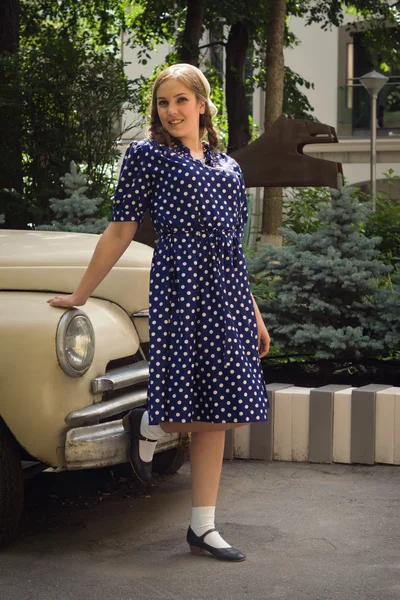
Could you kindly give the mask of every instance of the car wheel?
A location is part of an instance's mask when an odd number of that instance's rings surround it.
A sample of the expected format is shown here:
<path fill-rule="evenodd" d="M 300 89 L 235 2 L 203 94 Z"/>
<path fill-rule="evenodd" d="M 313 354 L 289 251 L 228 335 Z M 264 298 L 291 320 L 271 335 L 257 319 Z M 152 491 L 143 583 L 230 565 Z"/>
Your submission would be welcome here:
<path fill-rule="evenodd" d="M 15 537 L 19 524 L 22 511 L 24 495 L 24 479 L 19 449 L 15 440 L 4 423 L 0 420 L 0 547 L 6 545 Z"/>
<path fill-rule="evenodd" d="M 168 450 L 155 454 L 153 460 L 153 472 L 157 473 L 161 475 L 171 475 L 177 473 L 179 469 L 183 466 L 185 459 L 185 448 L 180 446 L 181 447 L 172 448 Z"/>

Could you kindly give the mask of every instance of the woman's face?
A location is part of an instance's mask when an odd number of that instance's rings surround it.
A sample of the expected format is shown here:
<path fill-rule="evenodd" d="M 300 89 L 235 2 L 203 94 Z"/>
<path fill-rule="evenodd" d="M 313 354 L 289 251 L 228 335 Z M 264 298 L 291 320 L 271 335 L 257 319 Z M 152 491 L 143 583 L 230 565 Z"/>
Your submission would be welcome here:
<path fill-rule="evenodd" d="M 199 124 L 200 114 L 205 113 L 205 103 L 197 99 L 194 93 L 185 85 L 177 79 L 168 79 L 160 85 L 157 91 L 157 111 L 163 128 L 172 136 L 181 139 L 191 139 L 196 140 L 199 136 Z"/>

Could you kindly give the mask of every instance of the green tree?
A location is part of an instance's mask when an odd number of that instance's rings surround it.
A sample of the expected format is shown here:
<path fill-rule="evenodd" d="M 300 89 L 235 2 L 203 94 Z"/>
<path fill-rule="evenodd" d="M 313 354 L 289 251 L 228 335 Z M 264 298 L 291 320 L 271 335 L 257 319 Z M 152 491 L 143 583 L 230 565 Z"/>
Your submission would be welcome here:
<path fill-rule="evenodd" d="M 297 233 L 311 233 L 319 229 L 321 225 L 317 215 L 320 211 L 322 206 L 330 202 L 330 195 L 329 188 L 286 188 L 283 200 L 283 226 Z"/>
<path fill-rule="evenodd" d="M 400 330 L 397 309 L 400 298 L 400 288 L 396 286 L 390 289 L 380 284 L 393 269 L 379 259 L 378 238 L 366 238 L 361 225 L 369 211 L 366 206 L 361 205 L 353 188 L 344 187 L 341 191 L 331 190 L 331 202 L 322 206 L 317 216 L 321 227 L 309 233 L 298 233 L 284 228 L 283 235 L 288 244 L 279 248 L 268 244 L 260 246 L 256 257 L 248 257 L 248 267 L 252 276 L 257 273 L 262 282 L 268 281 L 268 293 L 262 298 L 258 298 L 257 289 L 253 290 L 274 342 L 287 354 L 315 356 L 316 359 L 342 362 L 352 360 L 359 360 L 376 355 L 387 356 L 396 351 L 400 342 Z"/>
<path fill-rule="evenodd" d="M 102 198 L 88 198 L 86 194 L 88 187 L 87 183 L 88 177 L 79 173 L 75 163 L 71 161 L 70 168 L 70 172 L 60 179 L 62 183 L 66 197 L 61 199 L 51 198 L 49 202 L 52 210 L 58 220 L 52 221 L 50 225 L 43 225 L 38 227 L 38 229 L 54 231 L 68 231 L 99 234 L 103 232 L 107 226 L 109 221 L 108 218 L 97 218 L 96 215 L 99 206 L 103 200 Z"/>
<path fill-rule="evenodd" d="M 58 36 L 84 40 L 91 43 L 96 48 L 107 48 L 117 54 L 119 50 L 120 38 L 120 33 L 125 27 L 126 9 L 131 3 L 124 0 L 61 0 L 20 0 L 21 5 L 19 30 L 20 34 L 21 46 L 32 47 L 41 46 L 44 40 Z"/>
<path fill-rule="evenodd" d="M 368 220 L 365 225 L 365 231 L 367 236 L 380 236 L 380 241 L 378 245 L 382 260 L 394 266 L 397 271 L 400 271 L 400 190 L 397 186 L 400 181 L 400 177 L 395 175 L 393 169 L 384 174 L 384 181 L 387 185 L 387 189 L 378 193 L 376 204 L 376 211 L 371 213 Z"/>
<path fill-rule="evenodd" d="M 269 19 L 267 31 L 266 60 L 265 102 L 264 129 L 270 127 L 279 117 L 283 110 L 285 71 L 284 59 L 285 29 L 287 14 L 287 0 L 269 0 Z M 279 245 L 280 236 L 276 235 L 282 225 L 282 188 L 265 187 L 264 191 L 262 225 L 262 231 L 272 243 Z"/>
<path fill-rule="evenodd" d="M 11 191 L 1 198 L 0 207 L 5 214 L 7 226 L 24 228 L 30 221 L 37 225 L 47 222 L 50 217 L 49 208 L 49 198 L 56 196 L 60 190 L 60 177 L 64 175 L 72 159 L 81 166 L 88 177 L 89 192 L 93 196 L 102 196 L 109 202 L 114 183 L 113 169 L 120 154 L 116 142 L 120 135 L 133 125 L 123 120 L 123 106 L 132 106 L 136 96 L 131 83 L 127 80 L 122 62 L 110 52 L 95 49 L 88 43 L 74 41 L 67 37 L 59 36 L 32 48 L 23 48 L 11 59 L 6 59 L 10 75 L 7 85 L 0 87 L 0 98 L 12 106 L 16 100 L 21 114 L 20 142 L 23 148 L 23 190 L 19 193 Z M 2 170 L 6 173 L 12 158 L 7 155 L 2 157 Z"/>
<path fill-rule="evenodd" d="M 23 228 L 29 221 L 40 222 L 46 219 L 48 198 L 59 185 L 59 178 L 66 170 L 71 159 L 80 160 L 85 136 L 88 142 L 96 142 L 89 154 L 82 159 L 87 162 L 91 183 L 95 188 L 101 179 L 105 183 L 106 166 L 101 159 L 95 170 L 91 161 L 98 159 L 100 135 L 89 131 L 87 127 L 104 127 L 104 113 L 96 126 L 94 122 L 94 108 L 104 100 L 104 111 L 110 111 L 109 121 L 117 118 L 115 107 L 110 107 L 110 98 L 106 96 L 107 78 L 111 84 L 118 84 L 115 90 L 115 103 L 121 102 L 121 79 L 124 75 L 118 59 L 120 32 L 124 25 L 126 3 L 119 0 L 34 0 L 4 0 L 0 5 L 0 205 L 5 214 L 7 226 Z M 72 72 L 75 66 L 72 47 L 85 55 L 83 63 L 87 68 L 85 83 L 81 74 L 74 79 Z M 101 67 L 106 80 L 99 86 Z M 109 143 L 108 125 L 105 131 L 105 144 Z M 132 95 L 130 90 L 122 100 L 128 102 Z M 79 123 L 82 129 L 80 134 L 72 123 Z M 80 95 L 76 87 L 79 78 L 82 86 Z M 109 157 L 118 155 L 113 147 Z M 80 148 L 76 150 L 74 144 L 78 139 Z M 93 103 L 93 93 L 100 95 Z M 76 110 L 70 102 L 76 102 Z M 89 68 L 94 67 L 91 75 Z M 66 64 L 71 58 L 71 65 Z"/>
<path fill-rule="evenodd" d="M 366 236 L 380 238 L 377 247 L 380 253 L 380 260 L 393 266 L 395 275 L 400 269 L 400 193 L 398 187 L 400 177 L 395 175 L 393 170 L 389 169 L 383 178 L 384 188 L 378 192 L 375 212 L 369 211 L 365 222 L 361 224 Z M 330 202 L 329 188 L 286 188 L 283 204 L 284 214 L 283 222 L 285 227 L 297 233 L 311 233 L 319 229 L 321 224 L 317 216 L 323 205 Z M 356 187 L 354 193 L 358 198 L 359 202 L 371 206 L 371 198 Z"/>
<path fill-rule="evenodd" d="M 3 89 L 7 89 L 7 103 L 0 96 L 0 204 L 8 202 L 14 203 L 18 206 L 16 199 L 22 192 L 22 152 L 20 131 L 21 127 L 21 116 L 18 98 L 10 98 L 9 85 L 10 77 L 18 76 L 9 66 L 6 59 L 18 53 L 19 48 L 20 10 L 20 0 L 4 0 L 0 4 L 0 85 Z M 7 167 L 2 163 L 7 156 Z"/>

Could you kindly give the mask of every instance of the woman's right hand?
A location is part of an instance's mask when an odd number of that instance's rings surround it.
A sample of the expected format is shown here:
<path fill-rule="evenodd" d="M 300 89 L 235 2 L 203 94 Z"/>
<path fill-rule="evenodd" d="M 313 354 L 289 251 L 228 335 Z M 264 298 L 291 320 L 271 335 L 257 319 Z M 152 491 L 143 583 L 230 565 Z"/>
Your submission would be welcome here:
<path fill-rule="evenodd" d="M 86 303 L 87 299 L 78 298 L 75 294 L 69 294 L 71 295 L 56 296 L 46 301 L 53 307 L 69 308 L 77 306 L 82 306 Z"/>

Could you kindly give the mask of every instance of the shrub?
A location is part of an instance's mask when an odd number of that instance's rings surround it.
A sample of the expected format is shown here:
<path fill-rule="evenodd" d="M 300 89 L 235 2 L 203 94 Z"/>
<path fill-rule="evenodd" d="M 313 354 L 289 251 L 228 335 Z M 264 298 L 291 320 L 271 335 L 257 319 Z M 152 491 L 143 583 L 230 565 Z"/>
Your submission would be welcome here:
<path fill-rule="evenodd" d="M 17 55 L 0 57 L 7 76 L 0 84 L 0 99 L 17 116 L 4 136 L 18 136 L 22 153 L 21 190 L 9 189 L 5 185 L 0 192 L 0 212 L 5 212 L 6 225 L 15 226 L 14 217 L 23 206 L 24 214 L 18 214 L 18 224 L 32 222 L 37 225 L 50 222 L 49 199 L 62 194 L 61 179 L 68 170 L 72 160 L 79 165 L 86 177 L 90 196 L 101 196 L 104 200 L 99 212 L 108 213 L 114 186 L 114 170 L 120 156 L 117 141 L 123 132 L 131 128 L 132 124 L 122 122 L 123 112 L 135 98 L 132 84 L 125 76 L 123 63 L 110 52 L 95 49 L 87 42 L 77 41 L 62 36 L 50 38 L 40 46 L 21 49 Z M 2 156 L 1 171 L 6 174 L 11 167 L 7 162 L 7 156 Z"/>
<path fill-rule="evenodd" d="M 399 287 L 379 287 L 393 268 L 380 260 L 377 247 L 381 239 L 366 237 L 361 227 L 370 209 L 361 205 L 353 188 L 345 187 L 341 191 L 331 190 L 331 202 L 323 206 L 316 216 L 320 224 L 319 228 L 309 233 L 298 233 L 289 229 L 283 229 L 285 245 L 279 249 L 268 244 L 259 246 L 255 256 L 247 255 L 248 268 L 252 277 L 258 277 L 258 282 L 252 284 L 254 293 L 273 340 L 285 353 L 309 355 L 322 360 L 357 360 L 378 355 L 388 356 L 400 346 L 400 334 L 397 313 L 400 297 Z M 259 296 L 256 289 L 264 286 Z"/>
<path fill-rule="evenodd" d="M 62 199 L 51 198 L 50 203 L 51 209 L 59 220 L 54 221 L 49 225 L 42 225 L 37 229 L 57 231 L 69 231 L 87 233 L 102 233 L 108 224 L 108 218 L 103 218 L 99 219 L 95 216 L 102 198 L 88 198 L 86 194 L 87 188 L 87 176 L 78 173 L 75 163 L 71 161 L 70 172 L 61 178 L 64 187 L 66 198 Z"/>

